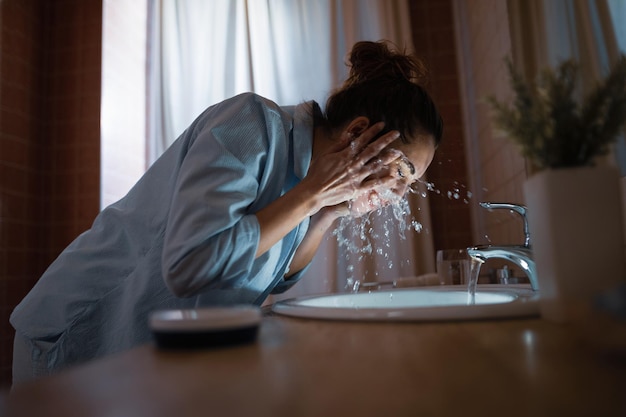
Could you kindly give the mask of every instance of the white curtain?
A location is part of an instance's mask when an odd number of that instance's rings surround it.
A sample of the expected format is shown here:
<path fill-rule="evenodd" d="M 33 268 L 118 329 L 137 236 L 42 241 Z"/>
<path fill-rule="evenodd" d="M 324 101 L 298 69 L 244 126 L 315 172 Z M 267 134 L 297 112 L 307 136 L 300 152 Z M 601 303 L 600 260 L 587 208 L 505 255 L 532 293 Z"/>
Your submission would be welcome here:
<path fill-rule="evenodd" d="M 622 38 L 619 43 L 616 34 L 624 36 L 623 22 L 626 18 L 626 11 L 623 0 L 508 0 L 513 57 L 514 61 L 524 72 L 527 77 L 535 77 L 539 70 L 548 66 L 554 67 L 564 59 L 575 58 L 579 64 L 585 91 L 592 87 L 597 80 L 607 73 L 620 54 L 620 42 L 623 47 L 622 52 L 626 52 L 626 39 Z M 622 176 L 626 175 L 626 155 L 623 136 L 617 145 L 609 163 L 617 163 L 621 166 Z"/>
<path fill-rule="evenodd" d="M 307 100 L 315 100 L 323 107 L 329 92 L 340 85 L 347 74 L 344 57 L 356 41 L 387 39 L 408 50 L 413 50 L 407 0 L 177 0 L 153 0 L 151 4 L 149 115 L 150 158 L 153 162 L 200 112 L 210 105 L 242 92 L 253 91 L 282 105 L 291 105 Z M 334 291 L 345 287 L 348 264 L 358 263 L 354 272 L 359 280 L 386 279 L 434 271 L 434 259 L 427 199 L 420 198 L 419 203 L 412 201 L 413 214 L 426 231 L 418 234 L 407 231 L 405 240 L 393 234 L 388 242 L 375 242 L 375 246 L 383 248 L 382 261 L 374 256 L 359 260 L 339 246 L 331 235 L 323 244 L 308 274 L 288 295 Z M 372 227 L 382 236 L 388 223 L 385 218 L 376 218 Z"/>

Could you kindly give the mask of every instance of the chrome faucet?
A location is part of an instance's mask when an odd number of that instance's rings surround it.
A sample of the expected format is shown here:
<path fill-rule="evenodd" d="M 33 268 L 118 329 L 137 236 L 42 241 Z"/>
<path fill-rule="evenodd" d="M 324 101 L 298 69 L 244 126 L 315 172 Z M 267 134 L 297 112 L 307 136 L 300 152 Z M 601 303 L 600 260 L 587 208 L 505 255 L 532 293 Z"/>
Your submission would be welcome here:
<path fill-rule="evenodd" d="M 498 246 L 490 245 L 481 245 L 467 248 L 467 252 L 470 258 L 479 261 L 481 265 L 488 259 L 498 258 L 507 260 L 519 266 L 525 273 L 528 277 L 533 290 L 538 290 L 535 263 L 533 259 L 531 247 L 531 242 L 525 206 L 507 203 L 500 203 L 480 202 L 480 206 L 487 209 L 507 209 L 517 213 L 522 217 L 524 228 L 524 245 L 502 245 Z"/>

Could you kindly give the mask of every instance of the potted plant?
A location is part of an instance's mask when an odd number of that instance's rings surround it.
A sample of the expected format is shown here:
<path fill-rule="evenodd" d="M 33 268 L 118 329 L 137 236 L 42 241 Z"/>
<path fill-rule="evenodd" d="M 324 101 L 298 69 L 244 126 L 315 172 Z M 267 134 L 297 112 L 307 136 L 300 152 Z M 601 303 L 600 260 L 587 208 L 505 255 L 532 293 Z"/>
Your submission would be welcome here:
<path fill-rule="evenodd" d="M 506 133 L 518 146 L 533 168 L 533 173 L 524 184 L 524 194 L 527 206 L 534 258 L 536 264 L 543 317 L 556 322 L 569 321 L 590 306 L 595 297 L 619 286 L 625 279 L 624 234 L 618 171 L 604 158 L 619 135 L 626 121 L 626 57 L 621 56 L 605 78 L 596 83 L 587 94 L 583 94 L 577 64 L 574 60 L 563 61 L 557 68 L 543 70 L 536 80 L 527 81 L 515 70 L 511 61 L 507 61 L 514 99 L 511 105 L 500 102 L 493 97 L 487 98 L 493 111 L 495 125 Z"/>

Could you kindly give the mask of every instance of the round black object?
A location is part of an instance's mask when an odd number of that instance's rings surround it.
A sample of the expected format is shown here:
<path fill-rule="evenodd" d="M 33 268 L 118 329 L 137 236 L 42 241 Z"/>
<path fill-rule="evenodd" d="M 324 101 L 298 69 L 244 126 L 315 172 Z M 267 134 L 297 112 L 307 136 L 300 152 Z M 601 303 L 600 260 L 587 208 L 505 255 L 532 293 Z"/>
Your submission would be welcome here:
<path fill-rule="evenodd" d="M 260 307 L 252 306 L 236 306 L 232 307 L 209 308 L 182 310 L 165 310 L 152 313 L 150 317 L 150 326 L 158 347 L 166 349 L 198 349 L 228 346 L 255 342 L 261 317 Z"/>

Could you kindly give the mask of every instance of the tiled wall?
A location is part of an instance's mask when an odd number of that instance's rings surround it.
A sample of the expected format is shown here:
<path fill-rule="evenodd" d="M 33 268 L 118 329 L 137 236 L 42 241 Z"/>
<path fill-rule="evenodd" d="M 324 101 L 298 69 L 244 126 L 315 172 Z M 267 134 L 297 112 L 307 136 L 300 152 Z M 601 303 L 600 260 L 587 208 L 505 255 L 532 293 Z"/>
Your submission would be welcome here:
<path fill-rule="evenodd" d="M 0 6 L 0 271 L 0 388 L 9 385 L 13 331 L 8 322 L 8 315 L 59 252 L 75 237 L 90 225 L 99 208 L 100 101 L 102 0 L 1 0 Z"/>
<path fill-rule="evenodd" d="M 431 192 L 429 196 L 431 211 L 433 237 L 435 250 L 446 249 L 464 248 L 473 244 L 472 230 L 470 214 L 470 205 L 475 203 L 475 199 L 467 194 L 473 192 L 469 186 L 463 131 L 456 52 L 455 30 L 452 0 L 410 0 L 410 7 L 414 45 L 417 55 L 423 59 L 429 70 L 430 90 L 444 120 L 444 133 L 441 146 L 437 151 L 434 159 L 427 172 L 427 180 L 433 183 L 437 192 Z"/>
<path fill-rule="evenodd" d="M 0 3 L 0 44 L 1 50 L 0 73 L 0 269 L 0 370 L 2 383 L 6 382 L 9 375 L 12 333 L 7 318 L 15 303 L 35 281 L 38 270 L 38 261 L 45 250 L 45 244 L 38 238 L 41 234 L 35 220 L 40 214 L 38 208 L 47 202 L 40 197 L 40 173 L 37 147 L 45 147 L 36 140 L 40 128 L 37 105 L 42 96 L 38 93 L 41 74 L 38 68 L 37 44 L 40 39 L 38 14 L 34 2 L 5 1 Z"/>

